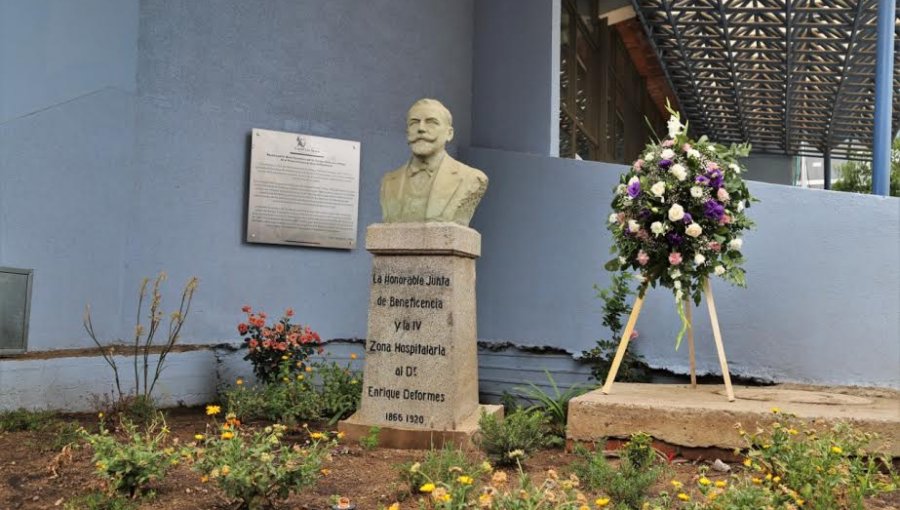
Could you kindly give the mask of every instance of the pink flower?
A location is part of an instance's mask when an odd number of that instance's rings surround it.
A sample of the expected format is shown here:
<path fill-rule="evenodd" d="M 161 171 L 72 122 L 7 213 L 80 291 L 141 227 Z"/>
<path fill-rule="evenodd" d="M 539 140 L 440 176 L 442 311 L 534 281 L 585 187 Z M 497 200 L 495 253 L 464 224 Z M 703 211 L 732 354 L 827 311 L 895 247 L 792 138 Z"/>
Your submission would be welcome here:
<path fill-rule="evenodd" d="M 616 216 L 617 216 L 618 223 L 621 224 L 625 222 L 626 215 L 622 212 L 618 212 Z"/>
<path fill-rule="evenodd" d="M 706 169 L 711 171 L 712 170 L 720 169 L 717 163 L 713 161 L 709 161 L 708 163 L 707 161 Z"/>
<path fill-rule="evenodd" d="M 719 224 L 722 225 L 726 225 L 731 223 L 731 218 L 728 214 L 724 214 L 720 220 L 719 219 Z"/>
<path fill-rule="evenodd" d="M 720 252 L 721 248 L 721 244 L 715 241 L 712 241 L 708 243 L 708 245 L 709 249 L 714 252 Z"/>
<path fill-rule="evenodd" d="M 717 192 L 717 196 L 718 200 L 722 202 L 726 202 L 730 199 L 730 195 L 729 194 L 725 188 L 719 188 Z"/>
<path fill-rule="evenodd" d="M 630 340 L 633 340 L 638 338 L 639 336 L 639 334 L 637 330 L 633 330 L 630 336 Z"/>
<path fill-rule="evenodd" d="M 644 163 L 645 162 L 641 159 L 637 159 L 633 164 L 633 169 L 637 171 L 641 170 Z"/>
<path fill-rule="evenodd" d="M 678 252 L 672 252 L 669 256 L 669 261 L 671 265 L 677 265 L 681 264 L 682 260 L 682 255 Z"/>
<path fill-rule="evenodd" d="M 649 261 L 649 256 L 644 250 L 640 250 L 636 258 L 637 262 L 642 266 L 645 266 Z"/>
<path fill-rule="evenodd" d="M 667 139 L 663 141 L 662 140 L 661 146 L 664 147 L 668 148 L 674 146 L 674 142 L 675 143 L 673 139 Z"/>
<path fill-rule="evenodd" d="M 650 238 L 649 234 L 646 230 L 642 228 L 637 232 L 636 237 L 641 240 L 646 242 L 650 240 Z"/>
<path fill-rule="evenodd" d="M 685 143 L 684 145 L 683 143 L 682 150 L 685 152 L 691 151 L 692 147 L 689 143 Z"/>

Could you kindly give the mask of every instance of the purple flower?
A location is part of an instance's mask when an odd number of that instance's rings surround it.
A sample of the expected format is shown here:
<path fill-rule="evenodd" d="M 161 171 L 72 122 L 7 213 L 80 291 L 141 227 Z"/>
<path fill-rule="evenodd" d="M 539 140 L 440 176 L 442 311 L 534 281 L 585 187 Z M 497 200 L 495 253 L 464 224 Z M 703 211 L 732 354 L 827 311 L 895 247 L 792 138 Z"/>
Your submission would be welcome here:
<path fill-rule="evenodd" d="M 701 184 L 707 184 L 710 182 L 709 178 L 708 178 L 704 176 L 700 175 L 695 178 L 695 182 Z"/>
<path fill-rule="evenodd" d="M 638 214 L 638 218 L 642 220 L 645 220 L 650 217 L 652 213 L 649 209 L 644 208 L 643 210 L 642 208 Z"/>
<path fill-rule="evenodd" d="M 708 173 L 709 179 L 709 184 L 711 188 L 717 189 L 721 187 L 723 182 L 723 175 L 721 171 L 717 169 Z"/>
<path fill-rule="evenodd" d="M 626 190 L 628 195 L 632 198 L 636 198 L 640 194 L 641 190 L 640 181 L 635 179 L 627 186 Z"/>
<path fill-rule="evenodd" d="M 675 232 L 671 232 L 666 235 L 667 240 L 671 246 L 680 246 L 683 241 L 683 236 Z"/>
<path fill-rule="evenodd" d="M 691 214 L 686 212 L 684 214 L 683 221 L 685 224 L 689 224 L 693 222 L 693 219 Z"/>
<path fill-rule="evenodd" d="M 704 213 L 706 217 L 714 219 L 718 221 L 724 216 L 725 212 L 724 206 L 720 204 L 714 200 L 709 200 L 704 203 Z"/>
<path fill-rule="evenodd" d="M 663 169 L 667 169 L 671 166 L 673 162 L 671 160 L 665 159 L 661 159 L 658 165 L 659 167 Z"/>

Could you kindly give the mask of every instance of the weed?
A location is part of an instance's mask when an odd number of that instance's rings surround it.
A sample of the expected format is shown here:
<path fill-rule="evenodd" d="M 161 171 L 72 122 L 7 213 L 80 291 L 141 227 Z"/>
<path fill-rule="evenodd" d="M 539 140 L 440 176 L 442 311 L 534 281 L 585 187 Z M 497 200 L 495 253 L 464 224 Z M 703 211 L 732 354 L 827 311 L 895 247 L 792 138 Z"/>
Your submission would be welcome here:
<path fill-rule="evenodd" d="M 524 460 L 527 455 L 537 449 L 548 445 L 549 441 L 546 434 L 548 427 L 548 416 L 540 410 L 519 410 L 503 418 L 499 418 L 495 415 L 482 412 L 479 422 L 480 432 L 476 439 L 478 445 L 493 461 L 500 465 L 513 465 Z"/>
<path fill-rule="evenodd" d="M 424 458 L 420 461 L 400 465 L 400 475 L 403 482 L 407 483 L 411 492 L 418 492 L 418 488 L 428 482 L 449 484 L 461 474 L 470 474 L 479 470 L 479 466 L 469 458 L 463 450 L 452 444 L 446 444 L 440 449 L 432 449 L 426 452 Z"/>
<path fill-rule="evenodd" d="M 635 434 L 622 450 L 621 460 L 617 468 L 612 466 L 607 460 L 600 446 L 592 453 L 581 445 L 576 446 L 575 453 L 581 459 L 573 465 L 573 470 L 588 489 L 605 493 L 617 505 L 622 505 L 626 508 L 640 508 L 648 495 L 649 488 L 662 476 L 664 467 L 657 453 L 651 446 L 652 439 L 645 434 Z"/>
<path fill-rule="evenodd" d="M 549 419 L 550 433 L 564 441 L 566 429 L 568 404 L 571 399 L 585 393 L 589 389 L 576 384 L 561 392 L 549 371 L 544 370 L 546 376 L 552 389 L 552 394 L 545 391 L 533 383 L 529 383 L 527 388 L 519 389 L 522 397 L 535 403 L 528 410 L 539 410 L 545 413 Z"/>
<path fill-rule="evenodd" d="M 379 436 L 381 431 L 381 427 L 375 426 L 369 427 L 369 429 L 367 434 L 359 439 L 359 443 L 362 448 L 366 450 L 371 450 L 375 448 L 379 445 Z"/>

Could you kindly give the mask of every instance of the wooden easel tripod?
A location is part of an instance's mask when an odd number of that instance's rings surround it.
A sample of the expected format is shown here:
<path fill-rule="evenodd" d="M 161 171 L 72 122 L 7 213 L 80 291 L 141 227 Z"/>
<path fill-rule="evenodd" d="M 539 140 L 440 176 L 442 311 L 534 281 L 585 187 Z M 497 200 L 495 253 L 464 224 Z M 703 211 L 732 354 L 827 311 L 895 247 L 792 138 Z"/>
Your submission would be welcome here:
<path fill-rule="evenodd" d="M 601 390 L 603 394 L 609 394 L 634 329 L 644 301 L 644 295 L 647 289 L 646 282 L 639 292 L 634 304 L 605 383 Z M 735 397 L 732 387 L 723 345 L 722 338 L 711 288 L 707 278 L 703 284 L 704 292 L 708 307 L 714 337 L 724 381 L 728 401 L 734 401 Z M 693 333 L 692 315 L 689 298 L 684 303 L 686 316 L 689 323 L 687 332 L 689 350 L 691 387 L 696 389 L 696 368 Z"/>

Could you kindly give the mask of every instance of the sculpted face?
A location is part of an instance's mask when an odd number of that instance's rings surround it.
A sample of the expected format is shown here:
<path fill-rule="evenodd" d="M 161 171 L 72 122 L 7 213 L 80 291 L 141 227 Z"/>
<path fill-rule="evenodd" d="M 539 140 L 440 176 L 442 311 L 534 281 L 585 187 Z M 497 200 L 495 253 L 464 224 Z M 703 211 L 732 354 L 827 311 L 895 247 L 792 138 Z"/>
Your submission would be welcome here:
<path fill-rule="evenodd" d="M 431 103 L 418 103 L 411 108 L 407 115 L 407 139 L 413 154 L 420 158 L 426 158 L 442 153 L 447 143 L 453 139 L 453 129 L 446 112 L 439 104 Z"/>

